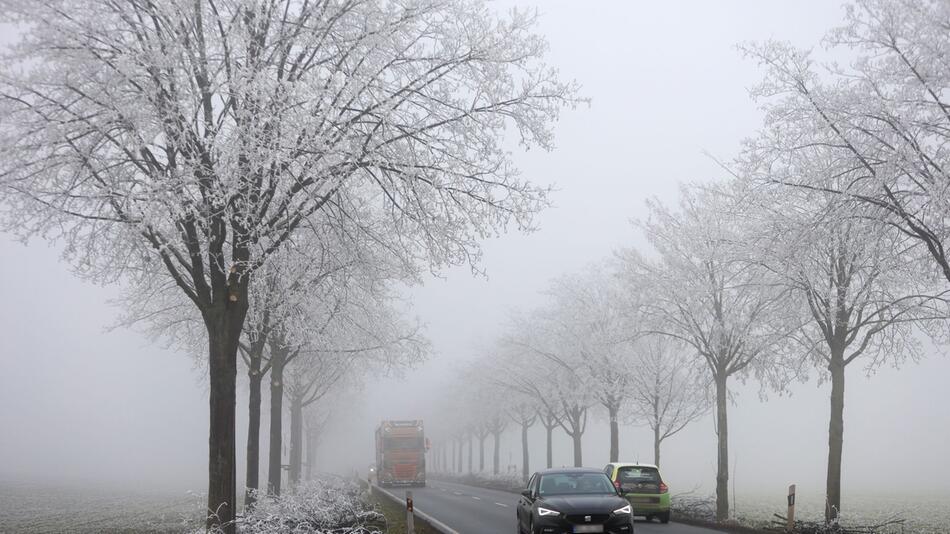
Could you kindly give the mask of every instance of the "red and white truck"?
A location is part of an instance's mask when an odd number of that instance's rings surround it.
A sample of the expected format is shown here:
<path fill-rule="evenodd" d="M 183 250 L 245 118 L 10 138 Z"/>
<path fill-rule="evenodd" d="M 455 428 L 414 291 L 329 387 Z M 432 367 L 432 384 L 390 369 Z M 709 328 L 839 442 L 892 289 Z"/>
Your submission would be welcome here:
<path fill-rule="evenodd" d="M 426 482 L 425 456 L 428 449 L 428 441 L 424 436 L 423 420 L 383 420 L 377 428 L 375 433 L 376 449 L 376 478 L 380 486 L 406 485 L 411 486 L 425 486 Z"/>

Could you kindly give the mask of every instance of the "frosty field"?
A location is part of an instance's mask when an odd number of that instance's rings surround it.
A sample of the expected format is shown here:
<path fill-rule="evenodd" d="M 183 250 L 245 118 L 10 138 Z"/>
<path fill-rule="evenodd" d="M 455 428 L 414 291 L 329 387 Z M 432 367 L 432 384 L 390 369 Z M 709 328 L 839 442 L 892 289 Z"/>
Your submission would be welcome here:
<path fill-rule="evenodd" d="M 901 494 L 896 492 L 889 494 L 847 494 L 843 496 L 842 512 L 843 524 L 860 525 L 878 524 L 895 517 L 904 519 L 903 530 L 898 526 L 891 531 L 921 534 L 950 534 L 950 495 L 923 495 Z M 761 494 L 745 494 L 740 492 L 736 501 L 736 516 L 748 523 L 760 523 L 770 521 L 775 513 L 785 514 L 785 496 L 780 492 L 773 495 Z M 796 518 L 806 520 L 818 520 L 822 518 L 824 502 L 821 495 L 800 494 L 797 497 Z"/>
<path fill-rule="evenodd" d="M 18 480 L 0 479 L 0 534 L 77 533 L 164 533 L 181 532 L 194 524 L 204 506 L 204 499 L 184 492 L 150 492 L 144 488 L 123 491 L 73 484 L 57 484 Z"/>
<path fill-rule="evenodd" d="M 76 533 L 180 533 L 198 524 L 204 502 L 200 496 L 186 492 L 155 491 L 150 492 L 143 488 L 122 491 L 117 488 L 90 487 L 79 484 L 63 484 L 7 479 L 0 479 L 0 534 Z M 851 524 L 872 524 L 897 516 L 906 520 L 902 530 L 896 527 L 893 532 L 921 534 L 950 534 L 950 495 L 897 496 L 847 495 L 844 502 L 844 517 Z M 773 513 L 784 513 L 784 496 L 779 494 L 740 493 L 736 501 L 738 516 L 745 522 L 761 524 L 770 520 Z M 797 516 L 803 519 L 820 519 L 822 512 L 822 501 L 807 494 L 799 494 Z"/>

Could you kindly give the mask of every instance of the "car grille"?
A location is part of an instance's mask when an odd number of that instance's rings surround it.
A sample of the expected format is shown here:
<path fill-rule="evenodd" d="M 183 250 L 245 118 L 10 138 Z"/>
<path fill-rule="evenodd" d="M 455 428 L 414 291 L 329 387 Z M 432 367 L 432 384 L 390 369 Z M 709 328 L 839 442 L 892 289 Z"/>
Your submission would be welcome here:
<path fill-rule="evenodd" d="M 585 518 L 589 515 L 579 514 L 577 515 L 569 515 L 566 517 L 568 522 L 575 524 L 599 524 L 604 523 L 608 520 L 609 516 L 608 514 L 590 514 L 591 521 L 586 521 Z"/>

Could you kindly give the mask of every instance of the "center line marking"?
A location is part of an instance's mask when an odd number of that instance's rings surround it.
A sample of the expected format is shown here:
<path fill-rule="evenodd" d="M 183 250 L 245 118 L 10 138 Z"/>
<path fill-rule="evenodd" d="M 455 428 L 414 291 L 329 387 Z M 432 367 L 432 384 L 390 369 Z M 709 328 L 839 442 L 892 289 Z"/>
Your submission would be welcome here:
<path fill-rule="evenodd" d="M 458 496 L 462 495 L 462 493 L 460 492 L 453 492 L 454 494 Z"/>
<path fill-rule="evenodd" d="M 508 507 L 508 504 L 498 503 L 497 502 L 493 504 L 503 507 Z"/>
<path fill-rule="evenodd" d="M 481 500 L 481 498 L 476 496 L 471 497 L 476 500 Z"/>

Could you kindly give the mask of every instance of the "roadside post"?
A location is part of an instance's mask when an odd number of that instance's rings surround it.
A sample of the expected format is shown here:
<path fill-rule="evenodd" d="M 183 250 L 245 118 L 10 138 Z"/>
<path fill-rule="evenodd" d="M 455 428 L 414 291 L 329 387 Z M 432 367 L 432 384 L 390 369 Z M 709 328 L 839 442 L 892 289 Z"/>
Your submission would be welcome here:
<path fill-rule="evenodd" d="M 788 489 L 788 496 L 787 525 L 786 530 L 790 532 L 794 530 L 795 522 L 794 516 L 795 510 L 796 484 L 791 484 Z"/>
<path fill-rule="evenodd" d="M 415 534 L 414 525 L 414 518 L 413 503 L 412 494 L 411 490 L 407 490 L 406 493 L 407 519 L 407 534 Z"/>

